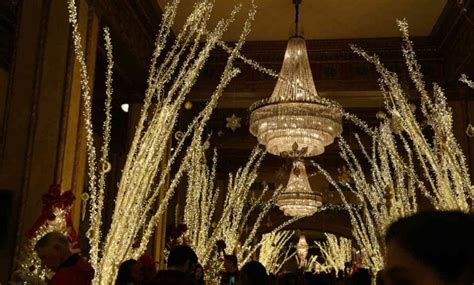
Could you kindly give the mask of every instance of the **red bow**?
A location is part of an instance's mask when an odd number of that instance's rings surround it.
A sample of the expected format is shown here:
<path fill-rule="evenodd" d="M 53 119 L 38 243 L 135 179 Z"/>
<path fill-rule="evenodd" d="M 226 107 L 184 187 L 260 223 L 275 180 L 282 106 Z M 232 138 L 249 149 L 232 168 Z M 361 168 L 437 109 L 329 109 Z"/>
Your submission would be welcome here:
<path fill-rule="evenodd" d="M 50 186 L 49 191 L 42 196 L 43 205 L 41 214 L 38 218 L 33 225 L 30 230 L 27 231 L 26 235 L 29 239 L 33 238 L 38 229 L 42 226 L 47 223 L 48 220 L 53 220 L 56 218 L 54 214 L 54 208 L 62 209 L 66 210 L 65 220 L 69 238 L 73 241 L 76 241 L 77 235 L 72 224 L 72 218 L 70 212 L 70 207 L 75 199 L 75 198 L 71 190 L 69 190 L 61 194 L 61 186 L 58 184 L 54 184 Z"/>

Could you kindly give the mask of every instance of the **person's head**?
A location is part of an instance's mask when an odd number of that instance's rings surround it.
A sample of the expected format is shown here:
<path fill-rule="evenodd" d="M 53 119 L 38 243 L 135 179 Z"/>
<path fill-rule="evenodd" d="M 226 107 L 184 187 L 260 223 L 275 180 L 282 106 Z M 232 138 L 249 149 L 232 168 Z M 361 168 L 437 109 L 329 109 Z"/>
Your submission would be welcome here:
<path fill-rule="evenodd" d="M 194 276 L 196 281 L 199 281 L 204 280 L 204 274 L 203 267 L 199 264 L 198 264 L 195 269 L 194 272 Z"/>
<path fill-rule="evenodd" d="M 58 232 L 50 232 L 45 235 L 40 239 L 37 242 L 34 248 L 37 254 L 43 265 L 49 268 L 54 271 L 57 271 L 62 263 L 69 257 L 72 255 L 70 248 L 70 243 L 67 237 L 62 234 Z"/>
<path fill-rule="evenodd" d="M 356 272 L 352 274 L 351 279 L 351 284 L 356 285 L 370 285 L 372 280 L 371 277 L 371 275 L 368 269 L 363 268 L 359 268 Z"/>
<path fill-rule="evenodd" d="M 238 284 L 241 285 L 264 285 L 266 284 L 268 280 L 268 276 L 265 268 L 260 262 L 256 261 L 250 261 L 243 266 L 240 271 Z"/>
<path fill-rule="evenodd" d="M 385 284 L 416 284 L 420 285 L 427 284 L 433 285 L 444 284 L 467 284 L 472 285 L 474 280 L 474 216 L 456 211 L 434 211 L 418 213 L 412 216 L 400 219 L 394 223 L 388 228 L 385 239 L 387 248 L 386 255 L 386 264 L 384 270 Z"/>
<path fill-rule="evenodd" d="M 178 270 L 187 273 L 192 273 L 195 267 L 198 263 L 198 259 L 195 253 L 192 248 L 186 245 L 178 245 L 171 250 L 167 261 L 168 268 Z"/>
<path fill-rule="evenodd" d="M 134 284 L 136 283 L 137 284 L 142 282 L 144 278 L 143 277 L 142 267 L 141 263 L 133 259 L 129 259 L 131 260 L 124 261 L 120 266 L 118 272 L 116 283 L 116 285 L 125 285 L 130 283 Z"/>
<path fill-rule="evenodd" d="M 234 272 L 238 270 L 238 264 L 237 257 L 234 255 L 224 255 L 224 268 L 226 272 Z"/>
<path fill-rule="evenodd" d="M 153 278 L 156 274 L 156 269 L 155 262 L 152 256 L 145 254 L 138 259 L 138 261 L 142 267 L 143 276 L 145 282 L 153 279 Z"/>

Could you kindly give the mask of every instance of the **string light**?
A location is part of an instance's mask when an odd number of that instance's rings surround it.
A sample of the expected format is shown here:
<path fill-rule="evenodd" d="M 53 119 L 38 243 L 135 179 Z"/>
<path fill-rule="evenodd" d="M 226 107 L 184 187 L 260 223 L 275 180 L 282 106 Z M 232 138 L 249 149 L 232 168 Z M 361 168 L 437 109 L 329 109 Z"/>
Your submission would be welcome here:
<path fill-rule="evenodd" d="M 372 145 L 369 150 L 363 145 L 359 136 L 355 135 L 357 143 L 360 147 L 365 161 L 360 161 L 344 139 L 340 139 L 341 156 L 345 161 L 353 184 L 338 183 L 318 165 L 316 165 L 337 190 L 348 210 L 353 228 L 353 233 L 358 245 L 366 255 L 368 265 L 374 274 L 383 268 L 383 236 L 388 225 L 401 217 L 413 214 L 418 210 L 417 193 L 421 193 L 428 198 L 435 208 L 441 210 L 455 209 L 465 211 L 472 210 L 474 194 L 465 157 L 453 135 L 452 124 L 452 112 L 448 105 L 443 90 L 435 83 L 431 96 L 427 90 L 408 33 L 408 24 L 404 21 L 398 21 L 398 25 L 403 35 L 403 45 L 402 50 L 411 79 L 414 83 L 421 99 L 421 113 L 426 122 L 426 126 L 432 130 L 433 134 L 430 138 L 426 138 L 423 128 L 416 118 L 405 93 L 401 87 L 397 75 L 387 70 L 377 56 L 371 56 L 358 47 L 351 47 L 355 52 L 373 64 L 380 75 L 380 84 L 388 115 L 377 128 L 371 128 L 352 114 L 345 114 L 346 118 L 352 121 L 371 137 Z M 348 189 L 355 194 L 361 206 L 358 210 L 347 202 L 342 189 Z M 397 120 L 397 124 L 393 124 L 393 120 Z M 421 168 L 421 173 L 415 170 Z"/>
<path fill-rule="evenodd" d="M 350 262 L 352 258 L 352 244 L 351 240 L 343 237 L 338 237 L 332 234 L 325 233 L 326 241 L 322 242 L 315 241 L 315 245 L 320 249 L 324 262 L 318 270 L 323 270 L 327 272 L 332 271 L 336 272 L 336 277 L 339 271 L 344 271 L 345 266 L 346 262 Z M 312 270 L 316 271 L 316 266 L 314 266 Z"/>
<path fill-rule="evenodd" d="M 267 271 L 275 275 L 279 273 L 282 267 L 287 261 L 295 256 L 296 252 L 293 248 L 286 246 L 294 234 L 294 231 L 274 231 L 269 233 L 262 235 L 258 261 L 267 269 Z"/>
<path fill-rule="evenodd" d="M 253 4 L 245 23 L 241 36 L 230 55 L 220 81 L 206 106 L 191 123 L 168 160 L 166 160 L 168 151 L 167 144 L 162 142 L 171 139 L 179 111 L 209 56 L 227 28 L 234 20 L 241 6 L 236 6 L 227 19 L 219 21 L 213 30 L 205 31 L 213 6 L 213 2 L 202 0 L 197 2 L 167 54 L 160 59 L 174 20 L 179 1 L 172 1 L 165 7 L 151 62 L 148 84 L 139 121 L 122 174 L 118 189 L 111 225 L 106 234 L 101 232 L 101 214 L 103 210 L 103 189 L 105 172 L 98 171 L 92 133 L 90 89 L 80 35 L 78 31 L 77 12 L 73 0 L 69 0 L 68 5 L 73 34 L 75 53 L 81 69 L 81 84 L 84 107 L 89 174 L 90 204 L 91 220 L 88 235 L 91 246 L 91 263 L 95 270 L 94 284 L 113 284 L 119 264 L 124 260 L 131 258 L 138 258 L 144 251 L 181 178 L 188 163 L 200 142 L 204 127 L 225 87 L 240 71 L 233 66 L 236 56 L 250 30 L 250 25 L 256 10 Z M 170 171 L 183 149 L 186 141 L 190 141 L 186 152 L 179 164 L 177 172 L 171 177 Z M 155 210 L 156 203 L 168 180 L 169 186 L 164 197 Z M 101 163 L 106 163 L 106 156 L 102 151 Z M 156 107 L 151 109 L 152 98 L 156 99 Z M 107 90 L 111 91 L 110 85 L 111 81 L 107 80 Z M 106 108 L 106 114 L 111 111 Z"/>

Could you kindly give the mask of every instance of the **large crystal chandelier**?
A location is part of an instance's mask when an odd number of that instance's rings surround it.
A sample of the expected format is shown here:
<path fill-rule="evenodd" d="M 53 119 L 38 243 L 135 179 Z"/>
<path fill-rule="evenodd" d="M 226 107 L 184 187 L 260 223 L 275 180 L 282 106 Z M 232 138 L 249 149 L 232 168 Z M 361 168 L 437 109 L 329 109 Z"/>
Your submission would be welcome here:
<path fill-rule="evenodd" d="M 293 0 L 296 9 L 295 26 L 295 35 L 289 39 L 278 81 L 270 98 L 257 102 L 250 107 L 250 132 L 257 137 L 259 143 L 265 145 L 268 152 L 278 155 L 296 158 L 315 156 L 323 153 L 327 145 L 333 143 L 335 137 L 340 135 L 342 131 L 342 110 L 339 105 L 318 95 L 315 87 L 309 62 L 304 38 L 298 35 L 298 7 L 302 0 Z M 320 196 L 312 191 L 309 184 L 303 162 L 298 160 L 294 163 L 288 186 L 280 196 L 278 204 L 285 213 L 292 216 L 300 216 L 314 213 L 321 204 Z M 292 179 L 297 182 L 292 184 Z"/>

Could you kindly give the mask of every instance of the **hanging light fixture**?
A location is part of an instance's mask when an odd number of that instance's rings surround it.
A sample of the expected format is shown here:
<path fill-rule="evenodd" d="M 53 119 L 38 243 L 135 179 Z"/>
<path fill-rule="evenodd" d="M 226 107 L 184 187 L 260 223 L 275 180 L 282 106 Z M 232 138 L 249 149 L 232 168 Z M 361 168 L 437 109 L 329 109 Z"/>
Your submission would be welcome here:
<path fill-rule="evenodd" d="M 299 236 L 299 240 L 296 246 L 297 255 L 300 260 L 305 260 L 307 256 L 308 252 L 309 246 L 303 233 Z"/>
<path fill-rule="evenodd" d="M 318 95 L 314 83 L 311 71 L 304 38 L 299 35 L 298 30 L 299 6 L 302 0 L 293 0 L 295 7 L 295 35 L 289 39 L 278 81 L 270 98 L 257 102 L 250 107 L 250 132 L 257 137 L 259 143 L 265 145 L 268 152 L 272 154 L 294 158 L 293 167 L 287 187 L 277 199 L 277 203 L 286 215 L 297 216 L 314 214 L 321 203 L 321 194 L 312 192 L 307 176 L 302 157 L 309 157 L 322 154 L 326 146 L 333 143 L 335 137 L 339 136 L 342 131 L 342 110 L 339 105 Z"/>
<path fill-rule="evenodd" d="M 281 194 L 277 198 L 277 204 L 286 216 L 309 216 L 315 213 L 322 204 L 322 197 L 321 193 L 312 191 L 307 175 L 307 174 L 303 160 L 295 160 L 293 163 L 293 168 L 290 174 L 287 186 Z"/>
<path fill-rule="evenodd" d="M 298 35 L 298 20 L 300 0 L 293 0 L 296 9 L 295 26 L 295 36 L 291 37 L 288 42 L 280 75 L 273 92 L 270 98 L 257 102 L 250 107 L 250 131 L 258 140 L 262 144 L 266 146 L 267 151 L 275 155 L 289 154 L 292 150 L 295 143 L 299 152 L 306 157 L 319 155 L 323 153 L 326 146 L 332 143 L 335 137 L 340 135 L 342 131 L 342 126 L 341 122 L 342 114 L 341 108 L 335 103 L 321 97 L 317 94 L 310 67 L 304 38 Z"/>

